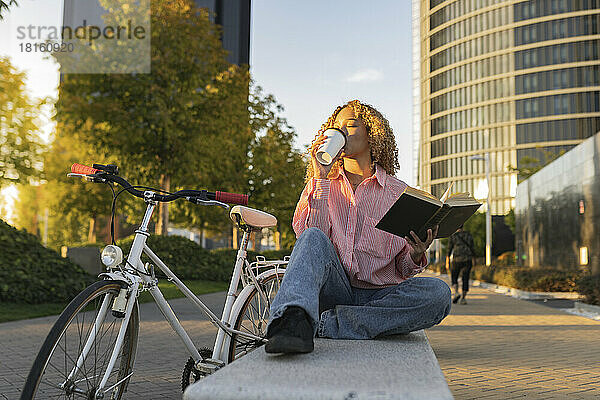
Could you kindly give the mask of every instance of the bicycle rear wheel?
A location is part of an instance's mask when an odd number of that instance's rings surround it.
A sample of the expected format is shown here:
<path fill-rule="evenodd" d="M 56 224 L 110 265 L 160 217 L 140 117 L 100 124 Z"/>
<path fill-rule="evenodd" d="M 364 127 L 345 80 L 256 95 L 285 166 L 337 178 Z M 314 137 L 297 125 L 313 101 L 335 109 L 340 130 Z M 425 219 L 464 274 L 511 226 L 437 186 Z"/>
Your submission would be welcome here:
<path fill-rule="evenodd" d="M 242 306 L 233 325 L 233 329 L 244 332 L 248 332 L 259 337 L 265 337 L 268 323 L 270 319 L 270 307 L 280 287 L 284 274 L 284 270 L 271 270 L 266 272 L 264 278 L 259 280 L 259 284 L 265 295 L 266 299 L 263 299 L 256 287 L 252 286 L 252 289 L 246 297 Z M 255 349 L 264 343 L 255 340 L 246 338 L 238 334 L 233 334 L 230 340 L 229 351 L 229 363 Z"/>
<path fill-rule="evenodd" d="M 119 294 L 122 282 L 106 280 L 95 282 L 74 298 L 59 317 L 44 342 L 35 360 L 27 379 L 21 396 L 21 400 L 54 398 L 65 399 L 79 398 L 96 399 L 95 393 L 109 362 L 119 330 L 124 319 L 114 317 L 111 312 L 112 300 Z M 104 399 L 119 399 L 126 390 L 136 353 L 139 324 L 139 314 L 137 300 L 129 322 L 122 347 L 108 381 L 103 390 Z M 96 335 L 89 352 L 82 365 L 77 370 L 73 378 L 67 378 L 73 370 L 89 336 L 94 330 Z M 96 330 L 94 325 L 105 298 L 108 305 L 104 319 Z"/>

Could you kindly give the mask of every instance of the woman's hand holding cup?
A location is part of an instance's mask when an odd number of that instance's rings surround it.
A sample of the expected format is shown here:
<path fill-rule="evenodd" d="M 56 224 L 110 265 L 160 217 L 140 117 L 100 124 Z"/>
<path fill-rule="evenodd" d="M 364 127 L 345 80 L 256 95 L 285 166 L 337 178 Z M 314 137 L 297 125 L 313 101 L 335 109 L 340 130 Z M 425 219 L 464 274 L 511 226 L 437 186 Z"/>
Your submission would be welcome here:
<path fill-rule="evenodd" d="M 338 159 L 343 155 L 343 151 L 339 151 L 339 152 L 333 159 L 329 164 L 325 165 L 318 161 L 317 152 L 322 145 L 328 140 L 328 136 L 323 132 L 314 140 L 309 149 L 312 164 L 314 173 L 314 177 L 317 179 L 326 179 L 329 173 L 335 164 Z"/>

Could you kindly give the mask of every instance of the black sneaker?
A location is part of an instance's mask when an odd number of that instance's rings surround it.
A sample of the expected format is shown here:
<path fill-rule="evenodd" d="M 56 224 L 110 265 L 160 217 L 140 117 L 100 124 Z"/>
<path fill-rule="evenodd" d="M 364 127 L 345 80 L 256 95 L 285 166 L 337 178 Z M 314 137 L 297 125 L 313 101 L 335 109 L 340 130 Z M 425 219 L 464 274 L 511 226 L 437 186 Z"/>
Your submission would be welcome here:
<path fill-rule="evenodd" d="M 308 353 L 312 352 L 314 348 L 313 337 L 313 331 L 308 314 L 301 307 L 291 306 L 286 309 L 281 317 L 272 321 L 267 330 L 266 338 L 269 339 L 264 349 L 268 353 Z"/>
<path fill-rule="evenodd" d="M 453 299 L 452 302 L 454 304 L 458 303 L 459 299 L 460 301 L 461 295 L 462 294 L 456 294 Z"/>

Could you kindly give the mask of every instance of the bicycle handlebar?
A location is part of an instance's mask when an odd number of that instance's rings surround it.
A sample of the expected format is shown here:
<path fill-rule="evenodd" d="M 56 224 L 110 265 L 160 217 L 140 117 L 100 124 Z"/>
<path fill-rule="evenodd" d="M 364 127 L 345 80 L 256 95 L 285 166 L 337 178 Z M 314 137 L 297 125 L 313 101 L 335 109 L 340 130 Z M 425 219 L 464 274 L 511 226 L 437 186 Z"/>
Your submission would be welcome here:
<path fill-rule="evenodd" d="M 73 173 L 86 175 L 91 174 L 95 174 L 101 170 L 97 169 L 84 165 L 76 163 L 73 163 L 71 167 L 71 172 Z"/>
<path fill-rule="evenodd" d="M 247 205 L 249 195 L 224 192 L 219 191 L 213 192 L 209 192 L 205 190 L 181 190 L 179 191 L 165 195 L 156 193 L 152 193 L 149 200 L 161 202 L 169 202 L 181 198 L 186 198 L 192 202 L 199 200 L 207 201 L 208 200 L 214 200 L 230 204 Z M 71 166 L 71 173 L 82 175 L 90 178 L 94 181 L 103 182 L 108 181 L 116 183 L 120 185 L 131 194 L 140 198 L 147 199 L 147 192 L 141 191 L 134 188 L 128 181 L 123 178 L 100 169 L 95 168 L 76 163 Z"/>

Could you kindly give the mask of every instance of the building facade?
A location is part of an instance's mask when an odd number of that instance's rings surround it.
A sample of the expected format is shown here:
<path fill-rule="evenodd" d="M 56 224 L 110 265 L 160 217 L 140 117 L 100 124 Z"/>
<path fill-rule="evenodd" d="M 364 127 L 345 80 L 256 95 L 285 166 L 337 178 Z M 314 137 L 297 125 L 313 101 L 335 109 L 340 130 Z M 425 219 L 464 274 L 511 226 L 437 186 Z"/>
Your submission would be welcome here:
<path fill-rule="evenodd" d="M 600 134 L 596 134 L 549 164 L 517 186 L 515 214 L 516 236 L 516 254 L 523 265 L 532 266 L 579 267 L 591 273 L 600 273 Z"/>
<path fill-rule="evenodd" d="M 243 64 L 249 64 L 250 56 L 250 36 L 251 14 L 251 0 L 194 0 L 197 6 L 203 8 L 208 8 L 214 15 L 214 22 L 223 27 L 223 33 L 222 40 L 224 49 L 228 51 L 228 55 L 227 60 L 231 63 L 240 65 Z"/>
<path fill-rule="evenodd" d="M 418 10 L 420 20 L 413 24 L 413 41 L 418 37 L 418 70 L 417 94 L 419 123 L 414 125 L 415 153 L 418 157 L 416 180 L 422 188 L 440 197 L 451 182 L 455 182 L 454 190 L 471 192 L 479 199 L 486 198 L 485 162 L 471 159 L 474 155 L 489 154 L 491 177 L 491 210 L 493 214 L 504 214 L 514 207 L 517 182 L 515 168 L 521 167 L 525 156 L 542 159 L 543 150 L 558 152 L 568 150 L 600 130 L 600 0 L 413 0 L 413 10 Z"/>

